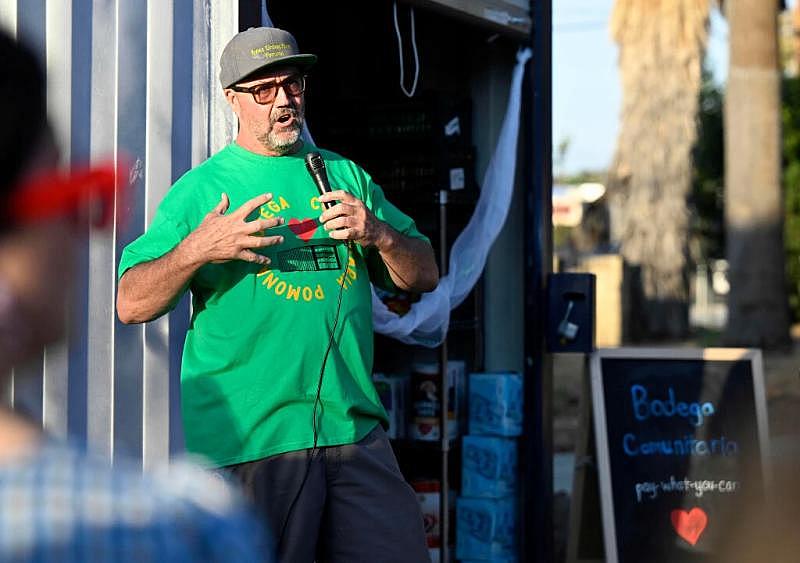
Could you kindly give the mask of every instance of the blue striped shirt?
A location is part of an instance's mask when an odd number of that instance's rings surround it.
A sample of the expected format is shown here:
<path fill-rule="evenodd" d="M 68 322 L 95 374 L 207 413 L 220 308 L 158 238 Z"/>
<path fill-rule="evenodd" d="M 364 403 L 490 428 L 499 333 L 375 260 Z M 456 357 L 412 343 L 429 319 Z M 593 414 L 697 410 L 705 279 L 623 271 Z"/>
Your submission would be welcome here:
<path fill-rule="evenodd" d="M 106 460 L 82 454 L 65 445 L 46 443 L 34 454 L 22 460 L 0 465 L 0 562 L 53 562 L 117 561 L 160 562 L 231 561 L 239 562 L 268 561 L 268 546 L 262 538 L 262 528 L 222 479 L 186 462 L 176 462 L 160 470 L 143 474 L 136 466 L 117 462 L 112 468 Z"/>

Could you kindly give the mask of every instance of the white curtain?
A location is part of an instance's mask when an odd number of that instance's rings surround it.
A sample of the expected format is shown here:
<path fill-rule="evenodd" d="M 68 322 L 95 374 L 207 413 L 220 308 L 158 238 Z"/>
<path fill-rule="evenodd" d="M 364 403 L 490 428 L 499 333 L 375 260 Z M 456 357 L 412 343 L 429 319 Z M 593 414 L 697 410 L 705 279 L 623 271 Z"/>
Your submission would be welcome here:
<path fill-rule="evenodd" d="M 488 254 L 506 219 L 512 197 L 516 170 L 517 145 L 520 121 L 521 89 L 525 63 L 531 58 L 531 49 L 524 49 L 517 52 L 517 63 L 513 72 L 507 108 L 497 145 L 483 180 L 480 197 L 470 221 L 454 243 L 450 256 L 448 274 L 442 277 L 435 291 L 422 295 L 421 300 L 413 305 L 410 311 L 403 316 L 399 316 L 387 308 L 373 292 L 373 320 L 375 331 L 392 337 L 406 343 L 434 347 L 442 343 L 447 334 L 451 310 L 461 304 L 476 283 L 485 265 Z"/>

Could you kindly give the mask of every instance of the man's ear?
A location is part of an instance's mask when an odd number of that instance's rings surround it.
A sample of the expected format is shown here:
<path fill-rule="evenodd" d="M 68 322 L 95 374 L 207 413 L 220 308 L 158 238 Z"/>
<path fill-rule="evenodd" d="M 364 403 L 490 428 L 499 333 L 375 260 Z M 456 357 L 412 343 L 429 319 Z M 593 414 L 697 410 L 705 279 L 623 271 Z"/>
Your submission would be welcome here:
<path fill-rule="evenodd" d="M 238 98 L 235 94 L 234 90 L 230 89 L 225 89 L 224 92 L 226 101 L 230 106 L 234 112 L 238 115 L 239 103 Z"/>

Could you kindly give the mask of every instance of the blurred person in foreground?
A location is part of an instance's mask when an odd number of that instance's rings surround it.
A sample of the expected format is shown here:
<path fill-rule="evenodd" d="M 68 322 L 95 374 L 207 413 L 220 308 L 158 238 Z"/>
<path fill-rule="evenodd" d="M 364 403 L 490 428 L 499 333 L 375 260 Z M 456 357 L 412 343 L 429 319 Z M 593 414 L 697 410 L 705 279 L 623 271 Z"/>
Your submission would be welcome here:
<path fill-rule="evenodd" d="M 284 30 L 262 27 L 245 30 L 233 37 L 221 54 L 220 85 L 239 125 L 236 140 L 181 177 L 167 193 L 146 233 L 126 247 L 120 260 L 117 310 L 121 322 L 147 322 L 169 311 L 188 288 L 193 294 L 193 314 L 182 357 L 181 400 L 187 449 L 201 455 L 236 480 L 265 516 L 282 560 L 295 563 L 319 561 L 410 563 L 429 561 L 419 501 L 401 473 L 384 429 L 389 422 L 372 380 L 373 336 L 371 284 L 420 293 L 435 289 L 439 274 L 430 243 L 416 228 L 414 221 L 389 202 L 380 187 L 354 161 L 303 142 L 306 72 L 317 56 L 300 53 L 294 37 Z M 323 156 L 332 191 L 321 196 L 306 168 Z"/>
<path fill-rule="evenodd" d="M 46 437 L 38 425 L 4 406 L 0 407 L 0 561 L 182 561 L 253 561 L 262 559 L 264 550 L 260 529 L 227 486 L 218 478 L 182 461 L 145 476 L 135 464 L 115 460 L 115 466 Z M 0 384 L 8 385 L 6 378 L 13 365 L 26 361 L 63 336 L 66 305 L 70 297 L 77 247 L 90 218 L 97 224 L 111 219 L 116 188 L 114 167 L 89 169 L 68 174 L 57 171 L 58 152 L 47 124 L 44 93 L 44 76 L 33 54 L 0 32 L 0 206 Z"/>

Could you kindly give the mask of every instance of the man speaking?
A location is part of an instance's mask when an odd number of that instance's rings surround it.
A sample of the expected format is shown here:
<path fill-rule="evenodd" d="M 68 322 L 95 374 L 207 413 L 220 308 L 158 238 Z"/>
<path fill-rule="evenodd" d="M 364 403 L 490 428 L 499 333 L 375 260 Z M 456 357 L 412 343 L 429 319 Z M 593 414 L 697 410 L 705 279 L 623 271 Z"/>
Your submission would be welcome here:
<path fill-rule="evenodd" d="M 226 99 L 239 121 L 237 140 L 180 178 L 164 198 L 147 232 L 124 249 L 119 268 L 118 314 L 123 323 L 147 322 L 169 311 L 188 287 L 193 295 L 193 315 L 184 348 L 181 379 L 183 417 L 187 449 L 200 454 L 242 483 L 246 493 L 263 513 L 279 548 L 279 560 L 288 562 L 339 561 L 415 562 L 428 560 L 420 511 L 415 495 L 402 477 L 382 426 L 387 419 L 371 380 L 373 343 L 370 283 L 417 292 L 432 291 L 439 279 L 431 245 L 409 218 L 392 205 L 364 170 L 340 155 L 303 144 L 305 70 L 317 60 L 314 55 L 300 53 L 291 34 L 275 28 L 252 28 L 235 36 L 222 52 L 220 78 Z"/>

